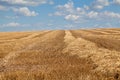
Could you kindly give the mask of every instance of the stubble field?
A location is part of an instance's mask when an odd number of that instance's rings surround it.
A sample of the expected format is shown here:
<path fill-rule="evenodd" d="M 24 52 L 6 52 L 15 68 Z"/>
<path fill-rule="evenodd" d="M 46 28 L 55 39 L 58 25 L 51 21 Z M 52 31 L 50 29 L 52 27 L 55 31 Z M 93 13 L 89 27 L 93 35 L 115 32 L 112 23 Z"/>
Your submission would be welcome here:
<path fill-rule="evenodd" d="M 113 28 L 109 29 L 101 29 L 81 30 L 48 30 L 44 31 L 28 32 L 0 32 L 0 80 L 120 80 L 120 29 L 118 28 L 111 29 Z"/>

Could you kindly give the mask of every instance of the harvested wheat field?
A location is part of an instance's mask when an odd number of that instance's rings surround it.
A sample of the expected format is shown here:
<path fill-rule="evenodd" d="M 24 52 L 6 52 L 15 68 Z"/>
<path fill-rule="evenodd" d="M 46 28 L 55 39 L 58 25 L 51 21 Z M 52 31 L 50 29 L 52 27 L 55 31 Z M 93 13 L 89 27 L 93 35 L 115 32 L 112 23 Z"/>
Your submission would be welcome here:
<path fill-rule="evenodd" d="M 112 28 L 110 29 L 101 29 L 81 30 L 48 30 L 44 31 L 28 32 L 0 32 L 0 80 L 120 80 L 120 29 L 118 28 Z"/>

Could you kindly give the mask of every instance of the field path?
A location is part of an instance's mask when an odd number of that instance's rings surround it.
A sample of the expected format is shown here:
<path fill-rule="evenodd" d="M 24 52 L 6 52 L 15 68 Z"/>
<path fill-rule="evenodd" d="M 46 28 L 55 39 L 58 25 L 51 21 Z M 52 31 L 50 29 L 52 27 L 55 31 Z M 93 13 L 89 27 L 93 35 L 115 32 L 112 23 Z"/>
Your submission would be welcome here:
<path fill-rule="evenodd" d="M 34 33 L 31 35 L 20 39 L 28 39 L 33 38 L 42 34 L 44 35 L 44 33 L 49 33 L 51 31 L 47 30 L 46 31 L 42 31 L 42 32 L 43 33 L 39 32 Z"/>
<path fill-rule="evenodd" d="M 41 33 L 46 33 L 51 31 L 47 30 L 45 31 L 37 32 L 33 33 L 30 35 L 23 37 L 19 39 L 15 39 L 5 40 L 0 40 L 0 43 L 5 42 L 12 42 L 10 41 L 14 42 L 12 41 L 22 40 L 31 39 L 37 36 L 41 35 Z"/>

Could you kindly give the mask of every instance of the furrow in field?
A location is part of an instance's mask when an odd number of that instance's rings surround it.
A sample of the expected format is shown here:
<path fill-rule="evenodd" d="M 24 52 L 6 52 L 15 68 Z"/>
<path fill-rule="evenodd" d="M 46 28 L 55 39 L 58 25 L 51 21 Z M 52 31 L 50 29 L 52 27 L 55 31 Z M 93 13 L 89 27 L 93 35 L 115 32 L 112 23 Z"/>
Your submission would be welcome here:
<path fill-rule="evenodd" d="M 108 30 L 102 30 L 102 32 L 108 32 L 106 33 L 117 35 L 117 34 L 120 35 L 120 31 Z"/>
<path fill-rule="evenodd" d="M 75 30 L 77 31 L 72 31 L 72 33 L 76 35 L 74 35 L 77 39 L 77 37 L 81 37 L 85 39 L 86 40 L 90 41 L 94 43 L 99 47 L 104 48 L 111 50 L 113 50 L 120 51 L 119 46 L 120 48 L 120 42 L 119 44 L 120 40 L 120 37 L 118 36 L 111 36 L 113 35 L 110 36 L 102 35 L 90 34 L 83 31 L 81 31 Z"/>
<path fill-rule="evenodd" d="M 27 32 L 23 34 L 26 34 L 26 36 L 23 36 L 18 38 L 14 37 L 13 39 L 4 40 L 0 40 L 0 43 L 12 42 L 18 40 L 28 39 L 36 37 L 40 35 L 41 37 L 41 34 L 47 33 L 51 31 L 43 31 L 39 32 L 35 32 L 30 34 L 30 31 L 28 36 Z M 9 36 L 11 36 L 10 34 Z M 16 34 L 17 34 L 17 33 L 16 32 Z"/>
<path fill-rule="evenodd" d="M 117 29 L 95 29 L 95 31 L 97 31 L 107 33 L 115 35 L 119 35 L 120 33 L 120 31 Z"/>
<path fill-rule="evenodd" d="M 80 30 L 82 31 L 90 33 L 88 34 L 101 35 L 120 35 L 120 31 L 112 30 L 108 29 L 110 30 L 98 30 L 92 29 L 94 30 Z"/>
<path fill-rule="evenodd" d="M 41 37 L 42 35 L 43 33 L 43 35 L 48 33 L 52 31 L 47 30 L 46 31 L 36 32 L 32 34 L 29 36 L 22 38 L 20 39 L 31 39 L 29 38 L 33 39 L 31 38 Z"/>
<path fill-rule="evenodd" d="M 101 31 L 91 30 L 81 30 L 81 34 L 82 32 L 82 31 L 87 33 L 90 34 L 100 35 L 104 35 L 107 34 Z"/>
<path fill-rule="evenodd" d="M 109 35 L 109 33 L 107 32 L 97 30 L 93 31 L 95 30 L 79 30 L 80 32 L 78 33 L 81 33 L 90 34 L 88 35 L 92 34 L 99 35 L 97 34 L 102 35 Z M 77 29 L 77 31 L 78 31 L 78 30 Z"/>
<path fill-rule="evenodd" d="M 12 32 L 14 33 L 10 32 L 12 33 L 8 32 L 10 33 L 0 33 L 0 41 L 5 40 L 7 41 L 12 40 L 19 39 L 25 37 L 26 37 L 32 34 L 31 32 Z"/>
<path fill-rule="evenodd" d="M 109 30 L 113 33 L 105 34 L 103 31 L 105 30 L 100 30 L 102 31 L 95 29 L 93 30 L 87 30 L 81 31 L 80 29 L 79 33 L 82 34 L 82 33 L 90 36 L 91 37 L 92 36 L 93 38 L 93 36 L 97 38 L 98 37 L 104 39 L 102 38 L 106 39 L 113 40 L 117 42 L 118 43 L 120 39 L 120 32 L 117 31 L 116 33 L 113 32 L 117 30 L 108 29 L 109 32 Z M 90 32 L 87 34 L 85 33 Z M 102 34 L 102 32 L 103 32 L 103 33 Z"/>

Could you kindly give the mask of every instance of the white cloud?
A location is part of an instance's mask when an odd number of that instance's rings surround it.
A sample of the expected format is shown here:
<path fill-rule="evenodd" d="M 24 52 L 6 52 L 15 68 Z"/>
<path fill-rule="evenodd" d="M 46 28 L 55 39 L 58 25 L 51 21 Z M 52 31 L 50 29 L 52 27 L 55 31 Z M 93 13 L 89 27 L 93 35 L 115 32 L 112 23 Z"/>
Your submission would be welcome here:
<path fill-rule="evenodd" d="M 55 12 L 54 15 L 59 16 L 65 15 L 63 13 L 59 12 Z"/>
<path fill-rule="evenodd" d="M 31 6 L 36 6 L 42 4 L 48 4 L 46 3 L 51 4 L 53 4 L 53 1 L 52 0 L 48 1 L 50 0 L 1 0 L 0 2 L 4 2 L 8 4 L 14 5 L 18 5 Z"/>
<path fill-rule="evenodd" d="M 101 19 L 105 20 L 103 19 L 120 19 L 120 14 L 119 13 L 109 12 L 108 11 L 102 12 L 98 12 L 92 11 L 87 14 L 89 18 L 94 18 Z"/>
<path fill-rule="evenodd" d="M 110 2 L 109 4 L 109 0 L 97 0 L 95 1 L 94 1 L 90 7 L 90 8 L 95 9 L 103 9 L 105 6 L 109 6 Z"/>
<path fill-rule="evenodd" d="M 120 20 L 120 14 L 119 13 L 109 12 L 105 11 L 107 12 L 103 12 L 101 15 L 107 16 L 109 18 L 119 18 Z"/>
<path fill-rule="evenodd" d="M 93 11 L 92 11 L 87 14 L 89 18 L 94 18 L 98 17 L 98 14 L 100 13 Z"/>
<path fill-rule="evenodd" d="M 120 5 L 120 0 L 113 0 L 113 3 Z"/>
<path fill-rule="evenodd" d="M 74 15 L 70 14 L 66 16 L 65 17 L 66 20 L 70 20 L 74 21 L 78 19 L 80 17 L 78 15 Z"/>
<path fill-rule="evenodd" d="M 84 4 L 84 9 L 87 10 L 89 10 L 89 6 L 85 5 Z"/>
<path fill-rule="evenodd" d="M 74 28 L 75 25 L 73 24 L 67 24 L 63 26 L 66 28 L 71 28 L 69 29 Z"/>
<path fill-rule="evenodd" d="M 22 7 L 18 9 L 17 8 L 13 8 L 13 11 L 19 14 L 26 16 L 37 16 L 39 14 L 34 11 L 30 11 L 27 7 Z"/>
<path fill-rule="evenodd" d="M 33 25 L 31 24 L 23 24 L 16 22 L 9 22 L 11 23 L 1 24 L 0 23 L 0 27 L 27 27 Z"/>
<path fill-rule="evenodd" d="M 57 9 L 62 10 L 66 10 L 68 12 L 73 13 L 74 3 L 71 1 L 70 0 L 67 4 L 63 5 L 59 5 L 58 4 Z"/>
<path fill-rule="evenodd" d="M 53 5 L 54 3 L 55 2 L 51 0 L 50 2 L 49 0 L 49 4 Z"/>
<path fill-rule="evenodd" d="M 0 5 L 0 10 L 6 10 L 8 9 L 4 6 Z"/>
<path fill-rule="evenodd" d="M 92 27 L 97 28 L 103 28 L 107 27 L 111 28 L 112 27 L 116 27 L 112 25 L 112 24 L 108 22 L 109 23 L 101 24 L 96 24 Z"/>
<path fill-rule="evenodd" d="M 19 17 L 17 16 L 5 16 L 5 18 L 10 19 L 17 19 Z"/>
<path fill-rule="evenodd" d="M 16 22 L 12 22 L 7 24 L 2 24 L 2 27 L 17 27 L 22 25 Z"/>

